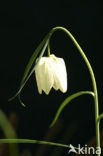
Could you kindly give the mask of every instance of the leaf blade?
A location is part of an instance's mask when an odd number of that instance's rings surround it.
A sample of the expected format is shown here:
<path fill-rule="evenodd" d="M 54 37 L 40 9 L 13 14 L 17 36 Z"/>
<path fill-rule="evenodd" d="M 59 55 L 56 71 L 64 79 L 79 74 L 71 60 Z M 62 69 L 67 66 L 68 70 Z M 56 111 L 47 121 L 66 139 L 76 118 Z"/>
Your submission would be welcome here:
<path fill-rule="evenodd" d="M 81 91 L 79 92 L 78 92 L 74 94 L 73 94 L 65 99 L 61 104 L 58 110 L 57 111 L 55 116 L 49 127 L 51 128 L 56 122 L 60 115 L 62 111 L 66 106 L 66 105 L 70 103 L 70 101 L 71 101 L 76 98 L 82 95 L 87 94 L 94 96 L 94 93 L 90 91 Z"/>
<path fill-rule="evenodd" d="M 0 143 L 28 143 L 41 144 L 49 145 L 62 147 L 69 148 L 71 147 L 69 145 L 57 143 L 45 141 L 34 140 L 24 139 L 0 139 Z"/>
<path fill-rule="evenodd" d="M 49 41 L 49 37 L 50 37 L 48 33 L 46 36 L 36 49 L 32 55 L 26 67 L 21 81 L 19 89 L 15 95 L 8 100 L 9 101 L 11 101 L 18 96 L 21 92 L 21 91 L 28 80 L 34 71 L 36 66 L 38 63 L 40 59 L 43 55 L 46 49 L 47 45 Z M 30 73 L 29 72 L 33 64 L 33 63 L 37 57 L 37 56 L 39 53 L 41 49 L 42 49 L 42 50 L 39 57 L 37 62 L 35 66 L 34 64 L 34 66 Z M 22 105 L 25 106 L 20 99 L 20 95 L 19 97 L 19 100 Z M 43 46 L 44 44 L 44 48 Z"/>
<path fill-rule="evenodd" d="M 21 81 L 20 86 L 23 82 L 24 80 L 25 82 L 25 79 L 27 76 L 32 65 L 38 54 L 42 48 L 46 41 L 48 37 L 48 33 L 43 40 L 36 49 L 30 58 L 28 63 L 26 67 Z"/>
<path fill-rule="evenodd" d="M 30 77 L 33 73 L 35 69 L 35 68 L 39 62 L 45 51 L 49 41 L 49 39 L 48 39 L 45 44 L 41 52 L 37 62 L 34 66 L 30 73 L 29 74 L 26 79 L 23 83 L 22 85 L 21 83 L 20 89 L 18 93 L 19 100 L 22 106 L 25 107 L 25 105 L 22 101 L 20 97 L 20 95 L 21 91 L 26 83 L 29 79 Z"/>

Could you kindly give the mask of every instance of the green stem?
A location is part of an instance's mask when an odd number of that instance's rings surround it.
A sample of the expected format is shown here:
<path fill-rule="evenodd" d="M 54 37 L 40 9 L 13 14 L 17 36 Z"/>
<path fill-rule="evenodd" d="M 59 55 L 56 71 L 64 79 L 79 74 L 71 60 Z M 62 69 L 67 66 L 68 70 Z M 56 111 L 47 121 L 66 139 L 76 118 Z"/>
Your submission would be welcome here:
<path fill-rule="evenodd" d="M 93 89 L 94 93 L 94 97 L 95 111 L 95 119 L 96 133 L 96 137 L 97 147 L 100 147 L 100 137 L 99 124 L 98 119 L 99 113 L 98 98 L 97 87 L 95 78 L 93 70 L 90 63 L 89 62 L 89 61 L 82 49 L 76 40 L 70 32 L 66 29 L 62 27 L 57 27 L 53 28 L 50 32 L 50 38 L 54 32 L 58 30 L 61 30 L 65 32 L 71 39 L 79 51 L 85 62 L 87 66 L 90 73 L 90 74 L 92 81 Z M 97 156 L 100 156 L 100 154 L 97 154 Z"/>
<path fill-rule="evenodd" d="M 99 123 L 101 119 L 103 119 L 103 113 L 99 115 L 98 117 L 98 121 Z"/>
<path fill-rule="evenodd" d="M 50 56 L 50 41 L 49 39 L 48 46 L 48 56 Z"/>

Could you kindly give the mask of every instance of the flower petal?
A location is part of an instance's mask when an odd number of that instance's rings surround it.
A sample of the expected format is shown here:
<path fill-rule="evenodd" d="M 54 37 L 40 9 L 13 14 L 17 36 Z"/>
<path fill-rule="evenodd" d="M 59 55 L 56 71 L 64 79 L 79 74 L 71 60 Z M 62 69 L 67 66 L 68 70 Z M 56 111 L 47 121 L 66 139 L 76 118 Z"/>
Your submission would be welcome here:
<path fill-rule="evenodd" d="M 52 62 L 50 58 L 48 57 L 42 57 L 35 70 L 36 78 L 37 82 L 38 90 L 41 95 L 42 91 L 43 90 L 46 94 L 50 94 L 49 93 L 53 85 L 54 80 L 53 78 L 53 74 L 52 69 L 53 71 L 52 66 Z"/>
<path fill-rule="evenodd" d="M 54 56 L 52 56 L 53 61 L 54 63 L 54 67 L 53 71 L 54 81 L 53 88 L 56 90 L 60 89 L 63 93 L 67 91 L 67 73 L 65 63 L 63 59 L 62 58 L 58 58 Z"/>

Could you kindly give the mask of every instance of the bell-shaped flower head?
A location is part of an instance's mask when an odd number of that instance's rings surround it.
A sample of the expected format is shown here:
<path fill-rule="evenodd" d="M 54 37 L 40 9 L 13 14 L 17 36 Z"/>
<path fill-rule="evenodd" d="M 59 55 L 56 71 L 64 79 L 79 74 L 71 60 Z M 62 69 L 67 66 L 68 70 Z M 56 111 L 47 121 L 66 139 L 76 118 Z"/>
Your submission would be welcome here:
<path fill-rule="evenodd" d="M 39 93 L 42 94 L 42 89 L 46 94 L 50 94 L 49 93 L 52 87 L 56 90 L 60 89 L 64 94 L 67 90 L 67 73 L 65 63 L 63 59 L 61 58 L 59 58 L 52 54 L 48 57 L 42 57 L 38 63 L 35 69 L 35 73 L 36 77 L 37 85 Z"/>

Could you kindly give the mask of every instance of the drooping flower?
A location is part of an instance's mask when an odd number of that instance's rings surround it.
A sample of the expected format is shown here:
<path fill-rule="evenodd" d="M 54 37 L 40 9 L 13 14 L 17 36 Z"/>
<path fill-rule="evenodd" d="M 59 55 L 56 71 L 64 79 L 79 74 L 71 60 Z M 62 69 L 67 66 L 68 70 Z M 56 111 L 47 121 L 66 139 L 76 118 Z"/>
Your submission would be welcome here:
<path fill-rule="evenodd" d="M 64 94 L 67 90 L 67 75 L 65 63 L 63 59 L 61 58 L 59 58 L 52 54 L 53 55 L 51 55 L 47 57 L 42 57 L 37 65 L 35 69 L 35 73 L 36 77 L 37 85 L 39 93 L 42 94 L 42 89 L 46 94 L 50 94 L 49 93 L 52 87 L 56 90 L 60 89 Z"/>

